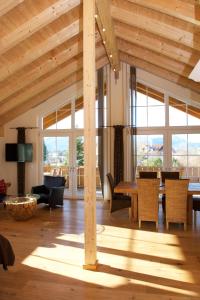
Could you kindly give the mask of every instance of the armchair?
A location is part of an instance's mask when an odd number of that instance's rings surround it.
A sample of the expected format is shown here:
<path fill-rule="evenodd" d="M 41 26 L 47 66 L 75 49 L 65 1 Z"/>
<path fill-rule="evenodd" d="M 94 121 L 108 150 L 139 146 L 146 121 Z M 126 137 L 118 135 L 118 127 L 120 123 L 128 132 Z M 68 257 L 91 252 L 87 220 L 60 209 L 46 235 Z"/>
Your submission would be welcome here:
<path fill-rule="evenodd" d="M 40 196 L 37 201 L 38 205 L 40 203 L 44 203 L 48 204 L 50 208 L 54 208 L 58 205 L 64 206 L 63 205 L 63 199 L 65 184 L 65 177 L 61 176 L 51 176 L 45 175 L 44 178 L 44 184 L 42 185 L 32 187 L 31 193 L 33 194 L 37 194 Z"/>

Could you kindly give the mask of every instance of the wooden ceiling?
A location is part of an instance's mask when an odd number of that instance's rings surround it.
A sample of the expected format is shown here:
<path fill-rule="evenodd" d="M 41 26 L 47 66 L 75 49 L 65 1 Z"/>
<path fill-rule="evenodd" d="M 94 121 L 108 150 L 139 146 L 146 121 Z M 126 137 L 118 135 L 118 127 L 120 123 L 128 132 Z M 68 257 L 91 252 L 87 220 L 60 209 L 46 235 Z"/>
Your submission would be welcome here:
<path fill-rule="evenodd" d="M 82 79 L 82 0 L 0 0 L 0 127 L 17 116 L 38 105 L 65 88 Z M 188 88 L 200 94 L 200 84 L 188 79 L 190 73 L 200 57 L 200 0 L 176 0 L 172 1 L 160 0 L 96 0 L 98 17 L 100 16 L 100 23 L 97 19 L 96 42 L 96 65 L 98 69 L 110 62 L 113 67 L 118 66 L 118 60 L 128 63 Z"/>

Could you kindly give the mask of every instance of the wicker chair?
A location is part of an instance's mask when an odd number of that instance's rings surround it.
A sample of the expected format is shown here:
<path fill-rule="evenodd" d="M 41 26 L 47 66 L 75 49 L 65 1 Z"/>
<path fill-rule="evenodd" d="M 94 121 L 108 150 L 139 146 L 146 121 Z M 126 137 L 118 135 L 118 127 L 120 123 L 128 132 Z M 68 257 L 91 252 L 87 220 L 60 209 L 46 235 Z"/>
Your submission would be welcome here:
<path fill-rule="evenodd" d="M 180 177 L 180 173 L 177 171 L 162 171 L 161 174 L 161 182 L 164 186 L 165 182 L 165 179 L 179 179 Z M 164 215 L 165 213 L 165 205 L 166 207 L 165 200 L 166 197 L 164 193 L 162 196 L 162 207 Z"/>
<path fill-rule="evenodd" d="M 152 221 L 156 222 L 156 228 L 158 228 L 158 209 L 159 205 L 158 201 L 159 197 L 159 189 L 160 181 L 161 180 L 153 178 L 155 179 L 137 179 L 138 191 L 138 212 L 139 228 L 141 228 L 141 221 Z"/>
<path fill-rule="evenodd" d="M 184 225 L 184 230 L 186 230 L 187 226 L 187 203 L 188 189 L 189 179 L 182 179 L 172 180 L 174 179 L 167 180 L 166 178 L 165 182 L 166 204 L 166 226 L 168 230 L 169 228 L 169 224 L 170 222 L 175 223 L 183 223 Z"/>
<path fill-rule="evenodd" d="M 115 187 L 113 178 L 110 172 L 105 176 L 107 176 L 110 188 L 111 195 L 110 208 L 110 213 L 126 208 L 130 208 L 129 211 L 129 216 L 131 216 L 131 197 L 127 195 L 119 193 L 114 193 L 114 187 Z"/>
<path fill-rule="evenodd" d="M 155 171 L 140 171 L 139 174 L 139 178 L 150 178 L 148 179 L 153 178 L 157 178 L 157 172 Z"/>

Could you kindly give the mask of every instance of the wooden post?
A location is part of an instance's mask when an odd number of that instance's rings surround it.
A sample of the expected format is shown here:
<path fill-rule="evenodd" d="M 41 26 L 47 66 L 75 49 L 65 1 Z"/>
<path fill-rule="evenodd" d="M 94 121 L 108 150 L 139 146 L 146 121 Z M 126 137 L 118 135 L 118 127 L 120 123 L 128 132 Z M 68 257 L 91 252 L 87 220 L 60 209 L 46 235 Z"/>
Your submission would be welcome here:
<path fill-rule="evenodd" d="M 84 193 L 85 215 L 85 262 L 83 267 L 86 269 L 95 270 L 97 266 L 96 251 L 96 139 L 95 116 L 95 15 L 95 0 L 83 1 L 83 84 L 84 106 L 84 164 L 85 168 L 84 179 Z"/>

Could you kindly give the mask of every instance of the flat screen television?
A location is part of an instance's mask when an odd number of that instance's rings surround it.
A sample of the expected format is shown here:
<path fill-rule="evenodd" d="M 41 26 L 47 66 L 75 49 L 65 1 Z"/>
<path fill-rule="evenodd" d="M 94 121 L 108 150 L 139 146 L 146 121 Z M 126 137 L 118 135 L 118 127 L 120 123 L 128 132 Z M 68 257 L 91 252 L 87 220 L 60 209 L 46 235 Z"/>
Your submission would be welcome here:
<path fill-rule="evenodd" d="M 32 162 L 33 158 L 33 145 L 30 143 L 23 144 L 21 143 L 7 143 L 5 146 L 5 157 L 6 161 L 21 162 Z"/>

